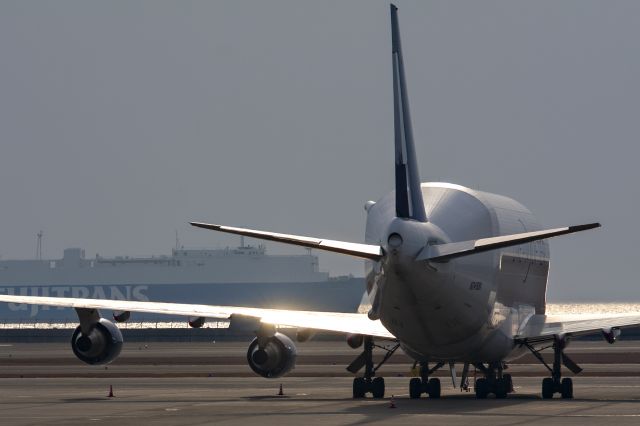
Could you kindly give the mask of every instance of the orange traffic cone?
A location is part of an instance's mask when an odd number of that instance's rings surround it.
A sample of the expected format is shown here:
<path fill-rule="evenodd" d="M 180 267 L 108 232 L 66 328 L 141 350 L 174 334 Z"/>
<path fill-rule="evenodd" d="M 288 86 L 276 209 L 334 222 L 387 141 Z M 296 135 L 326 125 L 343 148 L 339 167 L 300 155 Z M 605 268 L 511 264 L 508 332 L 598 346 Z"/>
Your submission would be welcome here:
<path fill-rule="evenodd" d="M 111 384 L 110 387 L 108 397 L 113 398 L 114 396 L 113 392 L 113 388 Z"/>
<path fill-rule="evenodd" d="M 283 392 L 283 388 L 282 384 L 280 384 L 279 389 L 279 391 L 277 395 L 279 396 L 283 396 L 284 394 Z"/>
<path fill-rule="evenodd" d="M 394 396 L 393 394 L 390 401 L 390 405 L 389 408 L 397 408 L 395 403 Z"/>

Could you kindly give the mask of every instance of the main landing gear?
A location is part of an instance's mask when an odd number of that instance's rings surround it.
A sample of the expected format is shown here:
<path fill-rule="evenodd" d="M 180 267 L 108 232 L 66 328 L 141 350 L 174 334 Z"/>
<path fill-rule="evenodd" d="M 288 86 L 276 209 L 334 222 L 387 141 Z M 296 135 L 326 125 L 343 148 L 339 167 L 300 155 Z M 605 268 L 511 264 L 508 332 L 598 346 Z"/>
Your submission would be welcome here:
<path fill-rule="evenodd" d="M 417 399 L 421 397 L 422 393 L 426 394 L 431 398 L 435 399 L 440 398 L 441 390 L 440 380 L 437 378 L 433 378 L 429 379 L 429 376 L 444 365 L 443 361 L 438 363 L 430 370 L 427 362 L 420 362 L 420 377 L 411 378 L 409 385 L 409 390 L 410 398 Z"/>
<path fill-rule="evenodd" d="M 504 365 L 500 362 L 490 363 L 486 366 L 480 362 L 473 365 L 483 373 L 484 377 L 476 380 L 475 385 L 475 391 L 477 399 L 486 399 L 489 394 L 494 394 L 497 399 L 501 399 L 506 398 L 507 394 L 513 392 L 512 378 L 510 374 L 503 374 Z"/>
<path fill-rule="evenodd" d="M 541 363 L 550 371 L 552 377 L 543 379 L 542 384 L 542 399 L 552 399 L 555 393 L 559 393 L 563 399 L 573 399 L 573 384 L 571 378 L 561 378 L 561 366 L 563 365 L 575 374 L 581 373 L 582 369 L 563 352 L 567 342 L 566 339 L 556 338 L 551 346 L 554 352 L 553 363 L 550 368 L 539 352 L 549 347 L 546 347 L 536 350 L 529 344 L 525 342 L 524 344 Z"/>
<path fill-rule="evenodd" d="M 374 398 L 384 398 L 385 386 L 384 378 L 375 376 L 376 371 L 385 363 L 398 348 L 400 344 L 396 344 L 391 348 L 375 345 L 371 336 L 364 336 L 364 349 L 361 355 L 352 362 L 346 369 L 355 374 L 364 366 L 365 368 L 364 376 L 354 378 L 353 383 L 353 398 L 363 398 L 367 393 L 371 393 Z M 380 348 L 386 351 L 384 358 L 378 365 L 374 367 L 372 352 L 374 347 Z"/>

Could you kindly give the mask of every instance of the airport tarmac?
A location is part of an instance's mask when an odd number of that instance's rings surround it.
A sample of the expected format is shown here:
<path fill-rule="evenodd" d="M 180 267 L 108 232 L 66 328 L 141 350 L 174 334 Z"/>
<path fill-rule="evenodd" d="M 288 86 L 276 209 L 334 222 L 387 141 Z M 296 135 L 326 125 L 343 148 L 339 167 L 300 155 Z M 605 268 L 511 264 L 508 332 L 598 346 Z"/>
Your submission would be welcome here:
<path fill-rule="evenodd" d="M 247 343 L 199 344 L 126 344 L 121 359 L 106 368 L 87 366 L 75 361 L 69 348 L 59 344 L 0 346 L 0 424 L 15 425 L 157 424 L 161 425 L 246 424 L 418 424 L 422 423 L 455 425 L 588 424 L 640 424 L 640 365 L 636 361 L 640 342 L 621 342 L 612 346 L 598 342 L 576 342 L 572 344 L 574 358 L 590 356 L 593 362 L 609 357 L 617 360 L 612 365 L 595 362 L 583 365 L 585 372 L 574 379 L 575 400 L 541 400 L 540 385 L 546 370 L 540 364 L 512 364 L 515 392 L 504 400 L 476 400 L 474 394 L 454 389 L 448 377 L 442 376 L 442 398 L 438 400 L 411 400 L 408 396 L 408 371 L 411 366 L 402 355 L 380 370 L 386 381 L 387 397 L 382 400 L 350 398 L 352 379 L 339 362 L 358 353 L 341 342 L 312 342 L 299 345 L 300 365 L 287 377 L 269 380 L 250 374 L 244 358 Z M 94 375 L 77 375 L 84 369 L 95 371 Z M 389 408 L 392 394 L 397 408 Z M 284 391 L 283 397 L 277 395 L 281 383 Z M 106 396 L 112 385 L 115 397 Z"/>

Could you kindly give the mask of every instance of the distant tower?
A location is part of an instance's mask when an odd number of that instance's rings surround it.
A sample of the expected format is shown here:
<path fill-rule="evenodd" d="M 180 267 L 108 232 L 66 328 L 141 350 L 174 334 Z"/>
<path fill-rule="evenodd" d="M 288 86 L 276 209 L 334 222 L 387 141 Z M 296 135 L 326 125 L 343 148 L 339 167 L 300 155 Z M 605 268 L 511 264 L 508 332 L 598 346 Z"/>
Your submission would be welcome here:
<path fill-rule="evenodd" d="M 37 242 L 36 259 L 38 260 L 42 260 L 42 242 L 43 232 L 41 229 L 37 234 Z"/>

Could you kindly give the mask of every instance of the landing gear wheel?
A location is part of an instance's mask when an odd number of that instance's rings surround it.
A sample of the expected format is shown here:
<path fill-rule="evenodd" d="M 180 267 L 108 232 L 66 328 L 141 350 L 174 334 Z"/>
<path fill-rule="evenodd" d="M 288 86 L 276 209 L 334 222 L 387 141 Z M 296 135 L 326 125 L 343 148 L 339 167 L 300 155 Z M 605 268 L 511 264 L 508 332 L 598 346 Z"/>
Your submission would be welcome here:
<path fill-rule="evenodd" d="M 420 378 L 413 378 L 410 380 L 409 387 L 409 394 L 411 399 L 418 399 L 421 397 L 422 389 L 422 382 Z"/>
<path fill-rule="evenodd" d="M 549 399 L 553 398 L 554 390 L 554 382 L 552 378 L 544 378 L 542 382 L 542 398 L 545 399 Z"/>
<path fill-rule="evenodd" d="M 506 385 L 507 393 L 511 393 L 514 392 L 513 383 L 511 374 L 504 374 L 502 378 L 505 380 Z"/>
<path fill-rule="evenodd" d="M 435 399 L 436 399 L 440 398 L 441 392 L 441 387 L 440 380 L 437 378 L 433 378 L 428 381 L 427 386 L 428 393 L 430 398 Z"/>
<path fill-rule="evenodd" d="M 374 378 L 371 384 L 371 391 L 373 395 L 374 398 L 383 398 L 384 396 L 385 390 L 385 386 L 384 379 L 381 377 L 378 377 Z"/>
<path fill-rule="evenodd" d="M 563 378 L 561 384 L 561 395 L 563 399 L 572 399 L 573 397 L 573 388 L 572 379 L 570 378 Z"/>
<path fill-rule="evenodd" d="M 503 377 L 501 378 L 496 380 L 494 386 L 494 392 L 496 399 L 503 399 L 507 397 L 508 389 L 508 384 L 507 380 Z"/>
<path fill-rule="evenodd" d="M 476 398 L 479 399 L 486 399 L 487 396 L 489 392 L 489 384 L 486 378 L 481 378 L 476 380 L 475 384 L 475 388 Z"/>
<path fill-rule="evenodd" d="M 363 398 L 365 397 L 366 389 L 366 384 L 364 379 L 359 377 L 353 379 L 353 398 Z"/>

